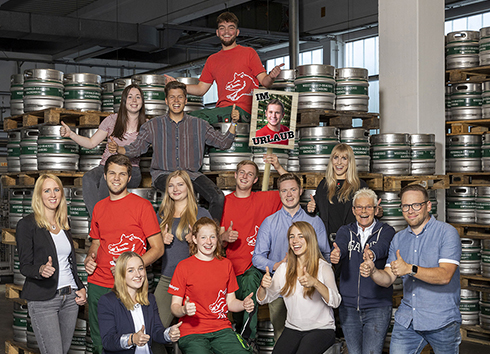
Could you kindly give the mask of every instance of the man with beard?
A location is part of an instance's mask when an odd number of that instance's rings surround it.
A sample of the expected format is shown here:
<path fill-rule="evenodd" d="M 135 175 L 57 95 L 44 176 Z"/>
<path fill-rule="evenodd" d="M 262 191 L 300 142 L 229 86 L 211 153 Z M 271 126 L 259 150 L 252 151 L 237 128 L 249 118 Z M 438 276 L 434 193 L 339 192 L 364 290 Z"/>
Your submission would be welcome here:
<path fill-rule="evenodd" d="M 216 34 L 221 42 L 222 50 L 210 56 L 207 60 L 197 85 L 188 85 L 187 90 L 190 95 L 203 96 L 216 81 L 218 89 L 218 101 L 215 109 L 198 110 L 190 114 L 206 120 L 212 124 L 221 121 L 225 121 L 231 115 L 231 107 L 235 104 L 243 121 L 249 122 L 252 105 L 252 99 L 253 89 L 259 88 L 259 83 L 264 87 L 269 88 L 281 71 L 282 64 L 275 67 L 267 74 L 256 51 L 252 48 L 238 45 L 236 39 L 240 32 L 238 28 L 238 18 L 232 12 L 225 12 L 218 16 Z M 168 82 L 176 79 L 166 75 Z"/>
<path fill-rule="evenodd" d="M 149 201 L 129 192 L 126 187 L 130 179 L 132 166 L 129 158 L 119 154 L 108 157 L 104 169 L 104 175 L 110 195 L 96 204 L 92 215 L 90 235 L 92 242 L 84 263 L 88 275 L 89 316 L 91 337 L 93 341 L 94 353 L 102 353 L 102 345 L 98 323 L 97 310 L 97 304 L 100 297 L 111 291 L 114 284 L 114 278 L 113 274 L 118 256 L 127 251 L 133 251 L 141 255 L 146 267 L 162 256 L 164 251 L 163 241 L 159 224 L 152 205 Z M 146 250 L 148 242 L 150 249 Z"/>
<path fill-rule="evenodd" d="M 428 342 L 436 354 L 459 354 L 461 316 L 459 311 L 460 293 L 460 278 L 459 265 L 461 254 L 461 239 L 455 228 L 448 224 L 437 220 L 430 215 L 431 205 L 426 189 L 419 185 L 407 185 L 400 193 L 402 213 L 409 226 L 395 235 L 390 246 L 388 258 L 384 269 L 377 269 L 365 252 L 364 262 L 360 266 L 362 276 L 371 278 L 378 285 L 388 287 L 400 276 L 403 281 L 403 298 L 395 316 L 395 321 L 390 346 L 390 354 L 420 353 Z"/>

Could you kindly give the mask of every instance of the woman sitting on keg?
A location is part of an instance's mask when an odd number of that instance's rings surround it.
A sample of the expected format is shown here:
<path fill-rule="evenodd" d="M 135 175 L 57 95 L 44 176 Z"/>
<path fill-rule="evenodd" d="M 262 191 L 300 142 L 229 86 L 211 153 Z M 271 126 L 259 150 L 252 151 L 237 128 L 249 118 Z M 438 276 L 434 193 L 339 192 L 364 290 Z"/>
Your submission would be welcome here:
<path fill-rule="evenodd" d="M 315 229 L 307 222 L 298 221 L 293 223 L 289 228 L 287 234 L 281 237 L 289 237 L 289 248 L 286 262 L 281 264 L 277 269 L 273 277 L 270 275 L 268 267 L 257 292 L 257 299 L 260 304 L 270 303 L 282 295 L 287 309 L 287 316 L 285 328 L 274 347 L 273 353 L 286 354 L 302 353 L 315 354 L 323 354 L 335 341 L 335 323 L 333 309 L 340 305 L 341 297 L 336 286 L 334 274 L 330 264 L 323 259 L 319 250 Z"/>
<path fill-rule="evenodd" d="M 237 299 L 234 294 L 238 287 L 232 264 L 229 260 L 221 257 L 221 242 L 219 242 L 219 227 L 211 218 L 203 217 L 195 223 L 192 230 L 191 257 L 180 262 L 176 268 L 169 287 L 169 292 L 172 296 L 171 310 L 175 317 L 182 318 L 181 335 L 179 342 L 179 347 L 185 354 L 240 353 L 250 353 L 250 349 L 241 336 L 233 331 L 232 326 L 227 317 L 228 312 L 254 311 L 254 304 L 252 299 L 253 293 L 249 294 L 243 301 Z"/>
<path fill-rule="evenodd" d="M 26 277 L 21 294 L 22 298 L 27 300 L 29 314 L 32 321 L 32 327 L 41 353 L 67 353 L 70 347 L 76 324 L 79 306 L 86 303 L 86 291 L 78 275 L 75 252 L 68 221 L 67 205 L 62 184 L 58 177 L 50 174 L 42 174 L 36 182 L 32 198 L 32 205 L 33 213 L 21 219 L 17 224 L 16 237 L 20 263 L 20 272 Z"/>
<path fill-rule="evenodd" d="M 164 326 L 168 327 L 174 317 L 170 310 L 172 297 L 168 292 L 169 285 L 177 264 L 184 259 L 189 258 L 189 244 L 192 243 L 192 238 L 191 229 L 195 222 L 202 217 L 206 217 L 211 218 L 210 213 L 205 209 L 197 205 L 196 199 L 191 179 L 186 171 L 178 170 L 169 174 L 166 181 L 166 192 L 158 212 L 159 219 L 165 246 L 165 251 L 162 257 L 162 272 L 159 283 L 155 291 L 155 295 L 159 310 L 161 320 Z"/>
<path fill-rule="evenodd" d="M 102 296 L 99 301 L 98 308 L 98 315 L 101 338 L 103 343 L 104 353 L 118 353 L 122 354 L 133 353 L 152 353 L 151 346 L 153 341 L 161 343 L 176 342 L 180 336 L 180 323 L 168 328 L 163 326 L 158 315 L 158 309 L 153 294 L 148 294 L 148 280 L 142 258 L 135 252 L 128 251 L 121 254 L 117 260 L 115 270 L 115 281 L 112 291 Z"/>
<path fill-rule="evenodd" d="M 64 137 L 69 137 L 82 147 L 89 149 L 94 148 L 107 138 L 114 140 L 118 145 L 123 146 L 128 145 L 136 139 L 141 126 L 146 120 L 143 94 L 140 87 L 134 84 L 126 87 L 123 92 L 121 98 L 121 105 L 118 113 L 112 114 L 105 118 L 93 136 L 89 138 L 79 135 L 74 132 L 63 122 L 61 122 L 60 134 Z M 83 198 L 91 217 L 95 204 L 99 201 L 109 196 L 109 194 L 104 177 L 104 168 L 105 162 L 111 154 L 106 146 L 99 165 L 83 175 Z M 141 174 L 139 164 L 139 158 L 132 158 L 131 161 L 133 167 L 131 179 L 128 184 L 128 188 L 137 188 L 141 181 Z"/>

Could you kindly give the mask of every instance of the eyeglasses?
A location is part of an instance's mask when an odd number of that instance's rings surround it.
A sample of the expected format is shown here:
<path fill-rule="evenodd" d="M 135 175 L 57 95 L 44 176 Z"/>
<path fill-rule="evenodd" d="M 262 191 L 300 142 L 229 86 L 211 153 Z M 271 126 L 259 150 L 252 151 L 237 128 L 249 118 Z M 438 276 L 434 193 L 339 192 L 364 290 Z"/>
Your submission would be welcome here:
<path fill-rule="evenodd" d="M 417 211 L 421 210 L 423 205 L 427 203 L 429 201 L 425 201 L 421 203 L 404 204 L 400 204 L 402 212 L 408 212 L 411 207 L 413 211 Z"/>
<path fill-rule="evenodd" d="M 354 206 L 354 207 L 357 212 L 361 212 L 361 211 L 365 210 L 369 212 L 370 212 L 376 207 L 372 206 Z"/>

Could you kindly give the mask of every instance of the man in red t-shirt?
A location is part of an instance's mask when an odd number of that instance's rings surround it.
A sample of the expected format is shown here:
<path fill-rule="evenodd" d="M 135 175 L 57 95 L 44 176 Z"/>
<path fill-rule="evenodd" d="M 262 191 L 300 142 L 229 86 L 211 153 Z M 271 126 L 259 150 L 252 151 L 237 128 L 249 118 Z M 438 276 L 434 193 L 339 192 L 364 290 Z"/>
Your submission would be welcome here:
<path fill-rule="evenodd" d="M 141 255 L 146 266 L 152 263 L 163 255 L 164 249 L 160 227 L 152 205 L 148 200 L 131 193 L 127 189 L 127 185 L 131 177 L 131 161 L 126 155 L 113 155 L 107 159 L 104 169 L 104 176 L 106 180 L 110 196 L 96 203 L 92 216 L 90 235 L 92 242 L 84 263 L 88 275 L 89 317 L 91 337 L 93 341 L 94 353 L 102 353 L 102 345 L 98 323 L 97 310 L 97 304 L 100 297 L 111 291 L 114 284 L 114 278 L 113 274 L 115 262 L 119 255 L 126 251 L 134 251 Z M 150 249 L 146 250 L 148 242 Z"/>
<path fill-rule="evenodd" d="M 226 196 L 221 225 L 221 240 L 226 249 L 226 256 L 232 263 L 239 287 L 235 294 L 238 299 L 242 300 L 252 292 L 256 292 L 264 273 L 252 266 L 252 256 L 258 229 L 265 218 L 279 210 L 282 206 L 278 191 L 252 192 L 253 185 L 258 179 L 258 167 L 253 161 L 245 160 L 239 163 L 235 172 L 236 188 L 235 192 Z M 265 163 L 271 163 L 281 175 L 287 172 L 280 164 L 276 155 L 267 153 L 264 157 Z M 249 322 L 251 333 L 244 333 L 244 338 L 254 340 L 256 336 L 257 324 L 257 316 L 255 311 Z M 243 325 L 249 316 L 247 312 L 232 313 L 237 325 L 237 331 L 241 332 Z M 253 299 L 256 307 L 256 299 L 254 295 Z"/>
<path fill-rule="evenodd" d="M 199 79 L 199 83 L 195 85 L 187 85 L 187 90 L 190 95 L 203 96 L 216 81 L 218 89 L 218 101 L 215 109 L 208 109 L 195 111 L 188 114 L 207 120 L 211 124 L 223 121 L 230 121 L 231 109 L 234 104 L 240 112 L 240 116 L 243 122 L 249 122 L 252 105 L 252 99 L 253 89 L 258 88 L 260 83 L 264 87 L 269 88 L 281 71 L 282 64 L 275 67 L 267 74 L 256 51 L 252 48 L 238 45 L 236 39 L 240 32 L 238 28 L 238 18 L 232 12 L 225 12 L 218 16 L 216 35 L 221 39 L 222 50 L 210 56 L 206 63 Z M 167 82 L 176 80 L 166 74 Z"/>
<path fill-rule="evenodd" d="M 289 131 L 288 127 L 281 124 L 281 121 L 284 116 L 284 106 L 282 102 L 278 99 L 271 99 L 266 108 L 266 117 L 268 122 L 266 126 L 256 131 L 256 137 L 263 136 L 270 136 L 271 140 L 278 140 L 275 136 L 276 134 L 284 132 Z M 289 141 L 287 136 L 283 138 L 279 137 L 280 141 L 270 142 L 273 144 L 288 145 Z"/>

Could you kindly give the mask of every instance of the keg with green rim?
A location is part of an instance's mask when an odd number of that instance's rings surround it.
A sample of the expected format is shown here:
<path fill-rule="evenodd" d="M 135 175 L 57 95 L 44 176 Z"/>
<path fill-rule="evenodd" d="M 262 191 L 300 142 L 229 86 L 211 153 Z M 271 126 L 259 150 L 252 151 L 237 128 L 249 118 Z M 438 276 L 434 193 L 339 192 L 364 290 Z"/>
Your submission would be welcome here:
<path fill-rule="evenodd" d="M 451 119 L 451 87 L 448 83 L 445 87 L 445 119 L 446 121 L 450 121 Z"/>
<path fill-rule="evenodd" d="M 377 195 L 381 200 L 380 205 L 383 209 L 383 216 L 379 219 L 383 222 L 386 223 L 394 228 L 396 232 L 400 231 L 407 227 L 407 223 L 403 215 L 401 208 L 401 200 L 399 197 L 398 192 L 378 192 Z"/>
<path fill-rule="evenodd" d="M 462 252 L 460 262 L 460 273 L 464 275 L 468 275 L 479 274 L 480 272 L 481 255 L 480 240 L 476 239 L 466 238 L 461 238 Z"/>
<path fill-rule="evenodd" d="M 435 174 L 436 157 L 435 134 L 413 134 L 410 136 L 411 152 L 411 175 L 431 175 Z"/>
<path fill-rule="evenodd" d="M 260 171 L 264 171 L 265 167 L 265 163 L 263 160 L 263 155 L 267 153 L 267 148 L 256 147 L 252 147 L 253 155 L 253 160 L 257 165 Z M 293 172 L 289 168 L 289 159 L 288 150 L 284 149 L 273 149 L 273 153 L 277 156 L 279 162 L 283 168 L 290 172 Z M 274 171 L 274 169 L 271 165 L 271 171 Z"/>
<path fill-rule="evenodd" d="M 109 81 L 107 82 L 103 82 L 101 85 L 101 97 L 102 101 L 101 110 L 104 112 L 114 112 L 114 83 L 113 81 Z"/>
<path fill-rule="evenodd" d="M 80 253 L 76 252 L 77 273 L 84 286 L 87 286 L 88 282 L 88 274 L 85 269 L 85 265 L 84 262 L 86 258 L 87 254 L 85 253 Z"/>
<path fill-rule="evenodd" d="M 334 81 L 335 69 L 332 65 L 328 65 L 310 64 L 308 65 L 302 65 L 297 67 L 297 74 L 294 82 L 295 86 L 295 91 L 299 92 L 298 101 L 298 109 L 318 108 L 321 109 L 333 109 L 335 102 L 335 79 Z"/>
<path fill-rule="evenodd" d="M 21 343 L 27 343 L 27 325 L 28 311 L 27 304 L 20 304 L 14 301 L 13 306 L 13 323 L 12 327 L 13 331 L 13 337 L 14 341 Z"/>
<path fill-rule="evenodd" d="M 461 134 L 461 135 L 446 136 L 446 172 L 479 172 L 481 169 L 482 160 L 481 159 L 481 153 L 482 137 L 479 135 Z"/>
<path fill-rule="evenodd" d="M 298 138 L 299 133 L 297 132 L 295 136 L 294 147 L 294 149 L 290 150 L 288 150 L 288 166 L 287 170 L 290 172 L 298 172 L 300 171 L 299 152 L 299 136 Z"/>
<path fill-rule="evenodd" d="M 121 104 L 122 94 L 125 88 L 133 83 L 131 78 L 120 78 L 115 80 L 114 81 L 114 98 L 113 109 L 116 114 L 119 110 Z"/>
<path fill-rule="evenodd" d="M 482 88 L 482 92 L 481 94 L 482 100 L 482 104 L 481 108 L 482 112 L 482 119 L 486 119 L 490 118 L 490 81 L 486 81 L 481 84 Z"/>
<path fill-rule="evenodd" d="M 67 354 L 85 354 L 86 346 L 85 338 L 87 333 L 86 326 L 87 328 L 87 324 L 86 320 L 77 317 L 74 333 L 72 339 L 70 348 Z"/>
<path fill-rule="evenodd" d="M 7 160 L 8 172 L 21 172 L 21 164 L 20 162 L 21 148 L 20 144 L 21 140 L 21 131 L 11 131 L 6 134 L 8 134 L 7 151 Z"/>
<path fill-rule="evenodd" d="M 24 217 L 28 215 L 33 213 L 32 205 L 32 201 L 33 189 L 31 188 L 27 189 L 24 189 L 24 197 L 22 202 L 23 206 L 23 215 Z"/>
<path fill-rule="evenodd" d="M 83 234 L 87 235 L 89 233 L 90 219 L 88 210 L 83 199 L 83 189 L 80 187 L 73 187 L 72 190 L 72 198 L 70 206 L 68 212 L 71 222 L 71 230 L 73 234 Z"/>
<path fill-rule="evenodd" d="M 101 76 L 96 74 L 86 73 L 70 73 L 65 75 L 63 79 L 64 83 L 64 108 L 83 111 L 101 111 L 102 100 L 101 99 Z"/>
<path fill-rule="evenodd" d="M 476 186 L 475 209 L 475 213 L 476 217 L 475 222 L 478 224 L 486 225 L 490 225 L 490 187 L 480 186 Z"/>
<path fill-rule="evenodd" d="M 341 111 L 354 111 L 367 112 L 368 108 L 369 94 L 368 90 L 369 86 L 368 79 L 368 70 L 364 68 L 346 67 L 348 68 L 336 68 L 336 81 L 335 92 L 336 98 L 335 105 L 335 109 Z"/>
<path fill-rule="evenodd" d="M 29 315 L 27 318 L 27 326 L 26 330 L 27 338 L 27 342 L 26 344 L 28 348 L 36 349 L 40 349 L 39 348 L 32 326 L 32 323 L 31 318 Z"/>
<path fill-rule="evenodd" d="M 461 83 L 459 84 L 455 84 L 451 86 L 451 121 L 482 119 L 482 84 L 478 83 Z"/>
<path fill-rule="evenodd" d="M 490 251 L 484 250 L 481 253 L 481 272 L 482 276 L 487 277 L 485 278 L 490 278 Z"/>
<path fill-rule="evenodd" d="M 39 134 L 37 152 L 38 165 L 42 167 L 43 170 L 68 171 L 74 171 L 78 170 L 79 156 L 79 145 L 74 141 L 72 139 L 61 136 L 60 131 L 63 125 L 44 125 L 39 128 Z"/>
<path fill-rule="evenodd" d="M 454 31 L 456 32 L 451 32 L 446 35 L 446 43 L 445 47 L 446 57 L 446 70 L 455 69 L 460 69 L 480 66 L 479 65 L 480 61 L 479 56 L 479 46 L 480 32 L 476 31 Z"/>
<path fill-rule="evenodd" d="M 274 330 L 271 321 L 259 321 L 257 325 L 257 344 L 260 350 L 260 353 L 272 353 L 275 344 L 274 337 Z"/>
<path fill-rule="evenodd" d="M 251 147 L 249 145 L 249 139 L 250 125 L 246 123 L 238 123 L 236 129 L 236 136 L 230 148 L 226 150 L 222 150 L 214 147 L 209 149 L 210 167 L 212 171 L 234 171 L 238 163 L 243 160 L 252 160 L 253 156 Z M 217 123 L 212 125 L 215 129 L 224 133 L 228 131 L 231 123 Z"/>
<path fill-rule="evenodd" d="M 165 76 L 156 74 L 140 74 L 136 75 L 133 75 L 131 79 L 133 84 L 137 84 L 142 89 L 145 105 L 145 112 L 147 115 L 154 116 L 163 115 L 167 113 L 168 108 L 165 101 Z"/>
<path fill-rule="evenodd" d="M 371 171 L 374 173 L 382 173 L 386 175 L 409 175 L 411 166 L 411 158 L 410 138 L 409 134 L 401 133 L 389 133 L 385 134 L 370 135 L 371 153 Z"/>
<path fill-rule="evenodd" d="M 315 171 L 322 172 L 326 171 L 327 166 L 329 162 L 330 156 L 333 149 L 339 142 L 339 136 L 340 132 L 338 128 L 329 126 L 323 126 L 319 127 L 311 127 L 301 128 L 298 130 L 299 136 L 299 155 L 300 171 L 305 172 Z"/>
<path fill-rule="evenodd" d="M 446 192 L 446 221 L 449 223 L 463 223 L 470 224 L 475 222 L 476 215 L 475 211 L 476 203 L 475 199 L 476 191 L 474 187 L 460 186 L 451 186 Z"/>
<path fill-rule="evenodd" d="M 84 172 L 89 171 L 96 167 L 100 165 L 100 161 L 102 160 L 102 156 L 105 150 L 107 141 L 105 138 L 104 140 L 92 149 L 88 149 L 84 147 L 80 146 L 79 149 L 79 170 Z M 95 134 L 98 129 L 96 128 L 79 128 L 79 135 L 89 138 Z"/>
<path fill-rule="evenodd" d="M 490 65 L 490 27 L 482 27 L 484 28 L 480 28 L 479 49 L 479 65 L 481 66 L 485 66 Z"/>
<path fill-rule="evenodd" d="M 186 113 L 202 109 L 204 108 L 203 98 L 202 96 L 198 96 L 192 95 L 188 93 L 187 96 L 187 103 L 184 109 Z M 195 85 L 199 84 L 199 79 L 194 77 L 177 77 L 176 80 L 187 85 Z"/>
<path fill-rule="evenodd" d="M 479 292 L 471 290 L 465 289 L 460 289 L 460 299 L 461 299 L 459 308 L 460 310 L 463 325 L 477 325 L 479 321 L 479 314 L 480 308 L 479 301 L 480 295 L 479 297 Z"/>
<path fill-rule="evenodd" d="M 273 90 L 278 90 L 288 92 L 295 92 L 295 86 L 294 81 L 296 77 L 296 70 L 292 69 L 283 69 L 276 78 L 271 88 Z"/>
<path fill-rule="evenodd" d="M 39 133 L 39 129 L 23 128 L 21 131 L 21 139 L 20 146 L 21 150 L 20 159 L 20 163 L 21 171 L 38 171 L 37 153 L 37 149 Z"/>
<path fill-rule="evenodd" d="M 23 74 L 11 74 L 10 95 L 10 111 L 11 115 L 19 115 L 24 113 L 23 94 L 23 88 L 24 78 Z"/>
<path fill-rule="evenodd" d="M 431 210 L 428 212 L 437 219 L 438 215 L 438 208 L 437 193 L 437 189 L 428 189 L 427 191 L 429 198 L 430 203 L 431 201 Z"/>
<path fill-rule="evenodd" d="M 341 129 L 340 134 L 340 142 L 349 145 L 352 149 L 354 153 L 357 168 L 358 172 L 370 172 L 370 150 L 369 135 L 369 131 L 362 128 L 352 128 L 350 129 Z"/>
<path fill-rule="evenodd" d="M 23 218 L 23 209 L 24 189 L 10 188 L 8 192 L 9 212 L 9 228 L 15 229 L 18 221 Z"/>
<path fill-rule="evenodd" d="M 29 69 L 24 71 L 23 96 L 24 112 L 30 112 L 50 108 L 62 108 L 64 103 L 63 94 L 64 90 L 63 81 L 63 72 L 52 69 Z"/>

